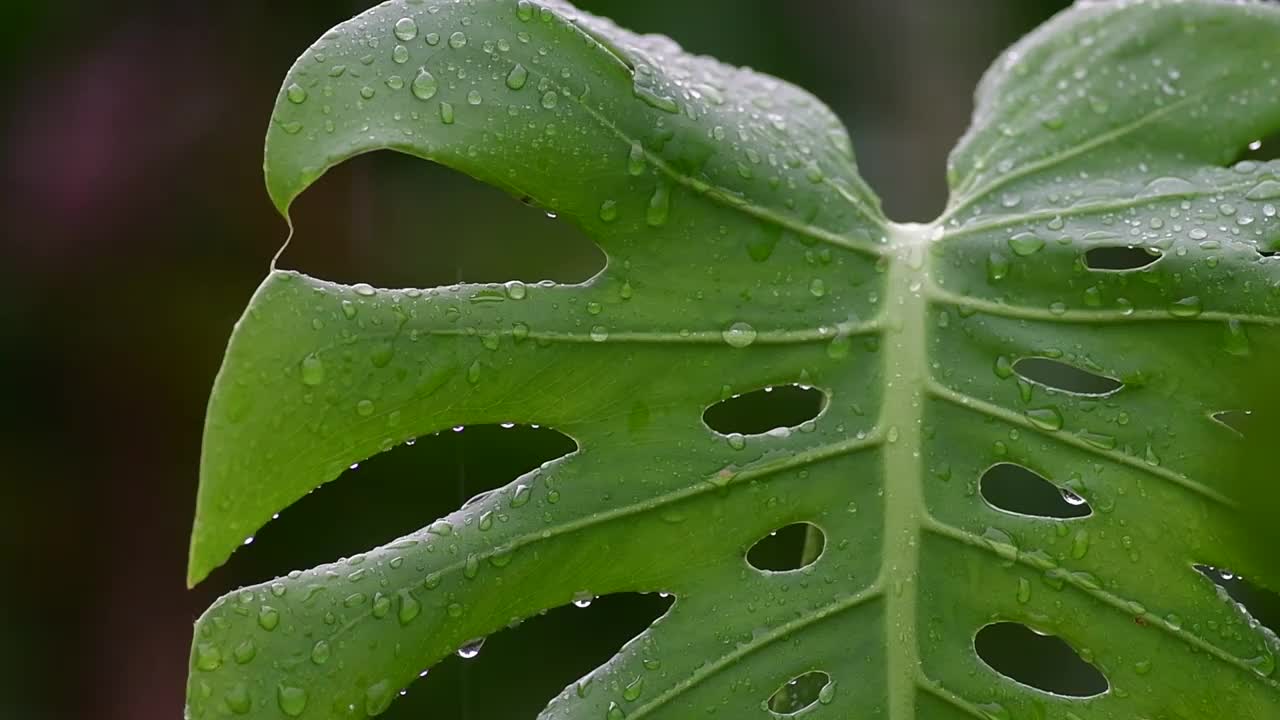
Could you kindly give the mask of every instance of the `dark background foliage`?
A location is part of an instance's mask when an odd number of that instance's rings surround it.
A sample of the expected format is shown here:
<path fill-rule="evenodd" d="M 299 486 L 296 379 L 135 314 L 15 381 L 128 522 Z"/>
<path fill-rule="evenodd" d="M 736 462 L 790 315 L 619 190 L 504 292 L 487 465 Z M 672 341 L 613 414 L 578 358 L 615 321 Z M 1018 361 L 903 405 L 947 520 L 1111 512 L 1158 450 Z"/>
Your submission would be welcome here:
<path fill-rule="evenodd" d="M 279 82 L 295 57 L 328 28 L 364 7 L 351 0 L 249 2 L 145 0 L 122 3 L 14 3 L 0 26 L 9 103 L 1 127 L 6 232 L 0 235 L 0 402 L 0 560 L 0 717 L 168 720 L 181 716 L 191 623 L 217 594 L 366 549 L 424 525 L 472 496 L 567 450 L 565 439 L 548 430 L 479 428 L 432 437 L 374 459 L 290 509 L 198 590 L 186 591 L 183 581 L 206 398 L 229 332 L 286 232 L 261 187 L 261 142 Z M 928 220 L 944 204 L 944 157 L 967 124 L 976 79 L 1001 49 L 1067 3 L 1061 0 L 581 0 L 580 5 L 637 30 L 670 34 L 690 49 L 787 78 L 823 97 L 850 126 L 863 170 L 897 220 Z M 298 234 L 282 264 L 331 279 L 397 286 L 512 279 L 582 280 L 601 265 L 598 250 L 570 228 L 452 171 L 384 153 L 356 159 L 323 179 L 296 207 Z M 667 606 L 659 597 L 606 598 L 586 609 L 562 608 L 494 637 L 475 660 L 450 659 L 413 687 L 386 717 L 531 718 L 550 695 L 608 656 Z"/>

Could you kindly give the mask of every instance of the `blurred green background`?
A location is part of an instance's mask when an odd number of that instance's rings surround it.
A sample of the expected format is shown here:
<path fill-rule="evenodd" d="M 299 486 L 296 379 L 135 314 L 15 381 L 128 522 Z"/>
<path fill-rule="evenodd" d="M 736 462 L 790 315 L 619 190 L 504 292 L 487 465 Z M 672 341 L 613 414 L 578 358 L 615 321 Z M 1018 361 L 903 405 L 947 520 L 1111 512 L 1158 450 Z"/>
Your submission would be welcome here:
<path fill-rule="evenodd" d="M 279 83 L 294 58 L 328 28 L 366 7 L 351 1 L 156 2 L 11 4 L 2 30 L 10 101 L 3 125 L 6 212 L 0 278 L 10 290 L 0 306 L 3 484 L 0 493 L 0 545 L 6 562 L 0 611 L 0 717 L 152 720 L 180 718 L 192 621 L 215 597 L 232 589 L 363 550 L 410 531 L 572 447 L 547 430 L 479 428 L 432 437 L 371 460 L 288 511 L 198 590 L 186 591 L 183 581 L 205 401 L 229 332 L 286 233 L 261 187 L 261 142 Z M 780 76 L 824 98 L 851 128 L 863 172 L 895 220 L 930 220 L 944 204 L 944 158 L 967 124 L 975 81 L 1000 50 L 1068 3 L 1062 0 L 583 0 L 579 4 L 635 30 L 669 34 L 689 49 Z M 398 286 L 505 280 L 584 280 L 603 263 L 598 250 L 572 229 L 452 171 L 385 153 L 356 159 L 326 177 L 295 206 L 298 233 L 282 264 L 333 280 Z M 386 718 L 531 718 L 551 695 L 597 664 L 661 613 L 669 601 L 653 596 L 606 598 L 585 609 L 566 607 L 492 638 L 474 660 L 451 658 L 414 686 Z"/>

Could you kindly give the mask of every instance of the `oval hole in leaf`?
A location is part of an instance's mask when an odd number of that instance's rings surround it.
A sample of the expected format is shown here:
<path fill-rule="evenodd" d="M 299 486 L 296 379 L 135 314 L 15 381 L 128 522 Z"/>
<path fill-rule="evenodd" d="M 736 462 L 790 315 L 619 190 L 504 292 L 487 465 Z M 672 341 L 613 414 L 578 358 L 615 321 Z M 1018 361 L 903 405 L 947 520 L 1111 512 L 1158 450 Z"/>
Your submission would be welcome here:
<path fill-rule="evenodd" d="M 1212 415 L 1212 419 L 1241 435 L 1247 437 L 1255 424 L 1255 418 L 1252 411 L 1245 410 L 1221 411 Z"/>
<path fill-rule="evenodd" d="M 796 385 L 785 385 L 762 389 L 735 396 L 710 406 L 703 414 L 704 422 L 712 429 L 723 434 L 755 435 L 765 433 L 776 428 L 786 428 L 798 426 L 819 416 L 827 404 L 825 393 L 811 387 Z"/>
<path fill-rule="evenodd" d="M 1009 622 L 1000 622 L 982 628 L 975 637 L 975 649 L 981 659 L 996 672 L 1021 684 L 1052 694 L 1071 697 L 1092 697 L 1108 692 L 1109 684 L 1105 676 L 1096 668 L 1082 659 L 1071 646 L 1057 636 L 1042 634 L 1022 624 Z"/>
<path fill-rule="evenodd" d="M 394 152 L 373 152 L 335 166 L 298 199 L 292 212 L 296 236 L 282 257 L 282 266 L 296 268 L 315 276 L 343 283 L 363 282 L 382 288 L 424 288 L 469 283 L 552 280 L 561 283 L 581 283 L 600 273 L 607 261 L 601 248 L 571 223 L 548 218 L 546 209 L 534 207 L 454 169 Z"/>
<path fill-rule="evenodd" d="M 1125 386 L 1121 381 L 1052 359 L 1040 357 L 1021 358 L 1013 364 L 1013 370 L 1024 379 L 1046 387 L 1077 395 L 1102 396 L 1112 394 Z"/>
<path fill-rule="evenodd" d="M 788 717 L 797 715 L 821 701 L 825 690 L 832 684 L 831 676 L 821 671 L 811 671 L 785 682 L 772 694 L 767 702 L 768 709 L 776 715 Z"/>
<path fill-rule="evenodd" d="M 794 523 L 773 532 L 756 542 L 747 552 L 747 562 L 759 571 L 781 572 L 797 570 L 812 564 L 820 557 L 825 545 L 825 535 L 820 529 L 809 523 Z M 813 560 L 807 563 L 802 562 L 805 555 L 806 542 L 812 542 L 816 545 L 809 550 Z M 812 540 L 808 540 L 810 528 L 813 530 Z"/>
<path fill-rule="evenodd" d="M 621 593 L 596 598 L 588 605 L 565 604 L 487 637 L 482 652 L 468 660 L 451 654 L 410 686 L 407 695 L 397 699 L 390 714 L 401 717 L 533 718 L 546 708 L 547 700 L 575 681 L 586 676 L 616 654 L 618 649 L 647 629 L 669 611 L 676 598 L 657 594 Z M 572 648 L 572 652 L 544 652 L 549 647 Z M 479 688 L 504 688 L 504 692 L 482 692 Z M 539 662 L 529 663 L 530 657 L 537 657 Z M 471 692 L 459 692 L 463 688 L 472 688 Z"/>
<path fill-rule="evenodd" d="M 1280 595 L 1259 586 L 1228 569 L 1196 564 L 1195 569 L 1215 584 L 1225 598 L 1236 603 L 1245 615 L 1274 632 L 1280 633 Z"/>
<path fill-rule="evenodd" d="M 1156 248 L 1128 246 L 1093 247 L 1085 253 L 1085 265 L 1092 270 L 1111 271 L 1129 271 L 1141 269 L 1149 266 L 1161 259 L 1162 253 Z"/>
<path fill-rule="evenodd" d="M 1009 463 L 1000 463 L 988 469 L 981 477 L 980 485 L 982 497 L 996 509 L 1015 514 L 1058 519 L 1071 519 L 1087 517 L 1092 514 L 1091 508 L 1083 498 L 1069 490 L 1061 489 L 1037 473 L 1020 465 Z"/>
<path fill-rule="evenodd" d="M 310 567 L 390 542 L 427 526 L 433 519 L 447 516 L 477 494 L 503 487 L 518 477 L 548 462 L 575 452 L 578 446 L 570 437 L 550 428 L 522 425 L 476 425 L 459 431 L 447 430 L 421 438 L 365 460 L 333 482 L 325 484 L 284 511 L 258 534 L 256 543 L 237 552 L 228 567 L 238 584 L 251 584 L 291 567 Z"/>

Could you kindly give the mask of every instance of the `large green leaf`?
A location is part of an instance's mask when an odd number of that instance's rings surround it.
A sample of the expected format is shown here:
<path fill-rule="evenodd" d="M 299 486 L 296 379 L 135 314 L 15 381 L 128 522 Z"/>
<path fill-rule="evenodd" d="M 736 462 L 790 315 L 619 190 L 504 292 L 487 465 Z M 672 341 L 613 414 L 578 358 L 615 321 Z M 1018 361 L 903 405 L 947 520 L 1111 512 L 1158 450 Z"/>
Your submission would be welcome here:
<path fill-rule="evenodd" d="M 769 718 L 769 695 L 788 680 L 817 669 L 831 676 L 806 718 L 1183 718 L 1270 717 L 1280 712 L 1275 639 L 1220 596 L 1192 565 L 1229 566 L 1274 589 L 1280 578 L 1250 557 L 1233 557 L 1236 505 L 1209 452 L 1245 443 L 1212 415 L 1249 407 L 1248 377 L 1280 343 L 1280 269 L 1259 251 L 1279 245 L 1280 162 L 1229 164 L 1249 142 L 1280 127 L 1280 8 L 1224 1 L 1079 3 L 1004 55 L 979 87 L 974 124 L 951 160 L 952 202 L 932 225 L 891 224 L 856 173 L 849 137 L 813 97 L 770 78 L 686 54 L 665 38 L 636 36 L 555 0 L 391 1 L 337 27 L 301 57 L 284 83 L 267 140 L 267 186 L 281 211 L 327 168 L 359 153 L 387 147 L 445 164 L 539 203 L 592 236 L 608 254 L 608 268 L 583 285 L 468 285 L 419 291 L 337 285 L 290 272 L 272 271 L 236 330 L 210 403 L 190 571 L 197 582 L 276 513 L 357 461 L 449 425 L 540 422 L 574 437 L 580 448 L 410 536 L 352 559 L 241 590 L 218 601 L 197 624 L 187 711 L 190 718 L 377 715 L 419 672 L 463 644 L 584 593 L 673 592 L 675 607 L 609 662 L 550 703 L 545 718 Z M 975 652 L 975 632 L 1003 620 L 1060 636 L 1107 676 L 1109 692 L 1082 700 L 1041 692 L 994 672 Z M 828 402 L 815 422 L 761 436 L 723 436 L 703 424 L 703 409 L 730 395 L 793 382 L 821 388 Z M 977 491 L 982 473 L 999 462 L 1024 465 L 1087 501 L 1093 515 L 1075 520 L 1023 516 L 995 509 Z M 803 570 L 763 573 L 744 561 L 746 550 L 773 530 L 799 521 L 821 528 L 826 550 Z M 1017 361 L 1043 357 L 1125 383 L 1107 394 L 1071 393 Z M 1094 269 L 1090 249 L 1150 247 L 1160 260 L 1138 270 Z"/>

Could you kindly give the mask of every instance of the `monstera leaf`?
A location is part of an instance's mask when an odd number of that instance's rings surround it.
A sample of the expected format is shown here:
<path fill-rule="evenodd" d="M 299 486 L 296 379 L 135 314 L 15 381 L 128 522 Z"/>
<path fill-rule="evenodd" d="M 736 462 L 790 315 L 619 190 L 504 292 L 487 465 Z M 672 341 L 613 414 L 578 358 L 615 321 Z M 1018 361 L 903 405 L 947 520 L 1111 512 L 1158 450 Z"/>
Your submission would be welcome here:
<path fill-rule="evenodd" d="M 266 183 L 281 212 L 328 168 L 357 154 L 386 147 L 448 165 L 544 206 L 600 243 L 608 268 L 582 285 L 469 285 L 423 290 L 341 285 L 273 270 L 235 331 L 209 409 L 189 577 L 197 582 L 276 513 L 358 461 L 419 436 L 460 424 L 541 423 L 573 437 L 578 450 L 383 548 L 226 595 L 198 621 L 192 654 L 188 717 L 337 718 L 377 715 L 425 668 L 469 641 L 587 593 L 671 592 L 673 608 L 611 660 L 549 703 L 543 718 L 765 718 L 796 710 L 769 697 L 796 677 L 822 680 L 805 718 L 1259 718 L 1280 716 L 1275 639 L 1219 594 L 1194 566 L 1229 567 L 1275 589 L 1280 578 L 1253 559 L 1233 556 L 1239 506 L 1212 458 L 1246 442 L 1224 419 L 1250 408 L 1249 383 L 1280 345 L 1280 267 L 1268 254 L 1280 241 L 1280 162 L 1233 162 L 1252 141 L 1280 128 L 1280 7 L 1214 0 L 1079 3 L 1004 54 L 978 88 L 974 121 L 947 168 L 953 195 L 943 216 L 926 226 L 890 223 L 857 173 L 850 140 L 832 113 L 808 94 L 771 78 L 687 54 L 666 38 L 634 35 L 557 0 L 405 0 L 381 5 L 337 27 L 303 55 L 285 80 L 266 142 Z M 1005 623 L 1059 637 L 1106 679 L 1088 698 L 1046 693 L 998 673 L 974 648 L 982 629 Z M 722 435 L 704 424 L 704 410 L 732 396 L 791 383 L 820 389 L 825 405 L 814 421 L 758 435 Z M 744 556 L 761 537 L 799 522 L 812 528 L 808 566 L 780 573 L 755 569 Z M 1063 492 L 1075 517 L 1032 516 L 993 499 L 996 473 Z"/>

